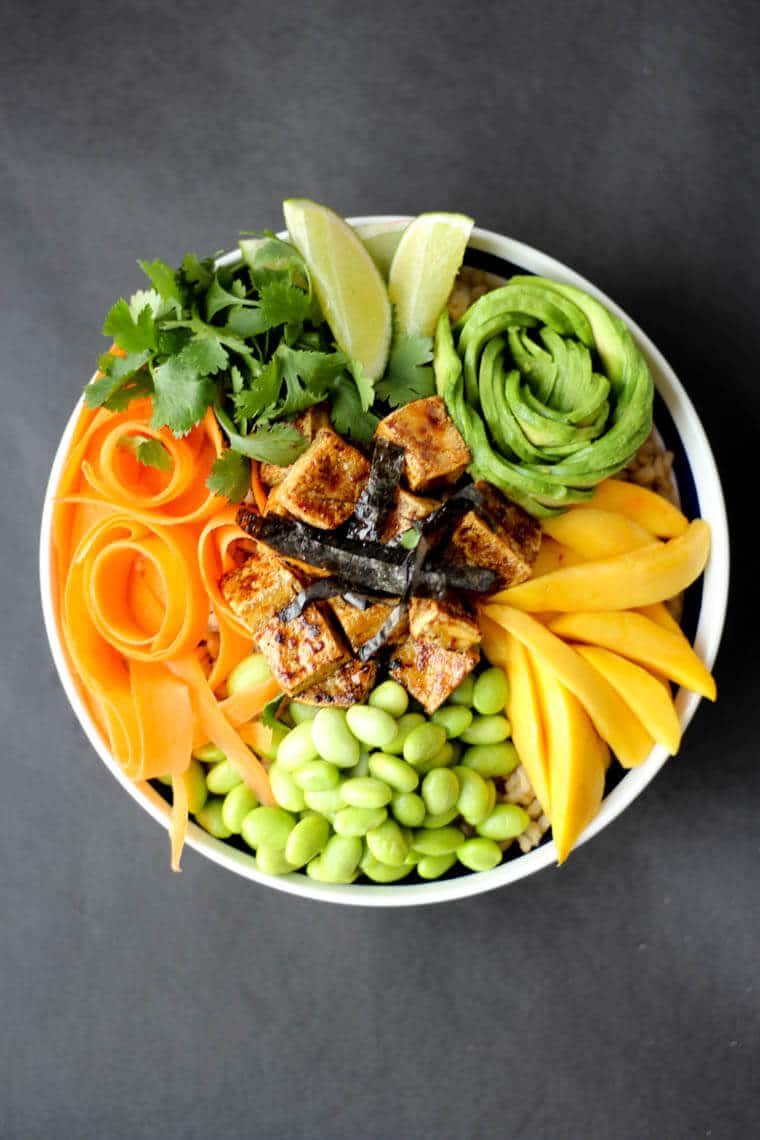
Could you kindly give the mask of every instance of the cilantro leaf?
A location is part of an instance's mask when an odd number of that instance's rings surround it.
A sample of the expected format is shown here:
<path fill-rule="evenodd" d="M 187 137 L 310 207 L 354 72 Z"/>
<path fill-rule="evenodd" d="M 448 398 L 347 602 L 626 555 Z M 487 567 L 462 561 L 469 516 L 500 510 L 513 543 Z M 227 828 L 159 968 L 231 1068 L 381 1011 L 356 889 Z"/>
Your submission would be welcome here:
<path fill-rule="evenodd" d="M 245 300 L 245 292 L 242 298 L 235 289 L 239 283 L 233 280 L 229 291 L 221 282 L 216 274 L 205 296 L 205 307 L 206 319 L 210 321 L 219 312 L 229 307 L 252 306 L 258 304 L 252 300 Z"/>
<path fill-rule="evenodd" d="M 160 440 L 135 434 L 129 434 L 124 436 L 119 440 L 119 444 L 133 453 L 139 462 L 144 465 L 164 471 L 170 471 L 172 467 L 171 457 Z"/>
<path fill-rule="evenodd" d="M 214 275 L 214 258 L 199 259 L 195 253 L 187 253 L 184 258 L 178 275 L 183 284 L 190 287 L 193 292 L 197 294 L 205 292 L 208 288 Z"/>
<path fill-rule="evenodd" d="M 236 450 L 226 449 L 215 461 L 206 482 L 207 487 L 215 494 L 226 498 L 233 503 L 239 503 L 244 499 L 250 487 L 251 470 L 249 459 Z"/>
<path fill-rule="evenodd" d="M 229 355 L 219 341 L 209 336 L 196 336 L 184 346 L 178 354 L 170 357 L 153 371 L 154 390 L 153 413 L 151 423 L 153 427 L 167 426 L 178 436 L 186 434 L 202 419 L 209 405 L 213 403 L 216 395 L 216 384 L 208 377 L 225 366 Z"/>
<path fill-rule="evenodd" d="M 281 693 L 268 702 L 263 709 L 261 719 L 264 726 L 272 728 L 277 722 L 277 714 L 282 703 L 285 699 L 285 694 Z"/>
<path fill-rule="evenodd" d="M 152 382 L 149 372 L 144 368 L 150 354 L 146 351 L 139 353 L 128 353 L 124 356 L 107 353 L 100 358 L 99 369 L 103 374 L 86 386 L 84 395 L 87 406 L 93 408 L 104 406 L 113 411 L 123 410 L 134 397 L 150 393 L 152 389 Z"/>
<path fill-rule="evenodd" d="M 368 445 L 371 441 L 375 430 L 379 422 L 379 418 L 371 412 L 364 409 L 363 402 L 355 382 L 345 373 L 332 387 L 330 416 L 335 430 L 340 434 L 348 437 L 359 443 Z"/>
<path fill-rule="evenodd" d="M 177 278 L 177 274 L 174 269 L 160 259 L 156 259 L 152 261 L 138 260 L 140 267 L 152 283 L 159 294 L 164 300 L 174 302 L 181 308 L 183 304 L 183 296 Z"/>
<path fill-rule="evenodd" d="M 144 305 L 138 315 L 134 316 L 127 301 L 121 298 L 112 307 L 106 317 L 103 327 L 103 335 L 112 337 L 118 347 L 129 353 L 137 353 L 154 349 L 156 344 L 156 331 L 154 319 L 149 304 Z"/>
<path fill-rule="evenodd" d="M 375 386 L 373 381 L 365 375 L 362 365 L 359 361 L 351 361 L 349 367 L 354 380 L 361 403 L 362 411 L 367 412 L 374 402 L 375 396 Z"/>
<path fill-rule="evenodd" d="M 434 395 L 435 390 L 433 371 L 429 364 L 432 359 L 432 339 L 428 337 L 400 335 L 394 339 L 385 375 L 375 386 L 377 395 L 388 402 L 392 407 L 397 407 L 415 400 Z"/>
<path fill-rule="evenodd" d="M 308 445 L 307 439 L 290 423 L 277 423 L 256 428 L 246 435 L 239 433 L 230 418 L 217 400 L 215 407 L 217 418 L 225 433 L 232 448 L 251 458 L 285 467 L 295 461 Z"/>
<path fill-rule="evenodd" d="M 278 398 L 281 384 L 280 364 L 276 355 L 259 374 L 251 379 L 249 385 L 234 393 L 233 400 L 235 407 L 237 420 L 255 420 L 275 404 Z"/>
<path fill-rule="evenodd" d="M 270 327 L 275 327 L 279 325 L 302 325 L 309 315 L 311 305 L 309 295 L 299 288 L 282 281 L 273 281 L 260 288 L 260 308 L 270 323 Z"/>

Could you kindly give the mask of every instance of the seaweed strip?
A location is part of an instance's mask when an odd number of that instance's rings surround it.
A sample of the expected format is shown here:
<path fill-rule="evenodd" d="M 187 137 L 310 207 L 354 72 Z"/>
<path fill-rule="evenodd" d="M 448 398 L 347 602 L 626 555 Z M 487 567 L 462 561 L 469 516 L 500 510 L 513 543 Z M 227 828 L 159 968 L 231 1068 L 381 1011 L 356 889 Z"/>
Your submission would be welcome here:
<path fill-rule="evenodd" d="M 360 646 L 357 655 L 360 660 L 366 661 L 377 653 L 386 643 L 398 626 L 408 609 L 408 602 L 402 598 L 393 609 L 377 632 Z"/>
<path fill-rule="evenodd" d="M 347 588 L 347 583 L 341 578 L 332 575 L 325 578 L 320 578 L 308 585 L 297 594 L 295 598 L 279 612 L 278 617 L 283 622 L 287 622 L 301 615 L 304 609 L 311 601 L 324 600 L 341 595 Z"/>
<path fill-rule="evenodd" d="M 375 441 L 368 481 L 360 495 L 346 532 L 348 539 L 375 541 L 379 540 L 383 522 L 394 506 L 403 468 L 405 449 L 382 438 Z"/>

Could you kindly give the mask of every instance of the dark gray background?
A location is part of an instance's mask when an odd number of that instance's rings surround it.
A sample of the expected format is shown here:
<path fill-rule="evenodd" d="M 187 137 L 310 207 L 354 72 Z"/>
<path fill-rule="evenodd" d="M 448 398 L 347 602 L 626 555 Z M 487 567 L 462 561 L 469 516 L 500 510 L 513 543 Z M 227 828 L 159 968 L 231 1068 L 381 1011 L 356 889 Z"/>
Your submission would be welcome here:
<path fill-rule="evenodd" d="M 757 1130 L 759 834 L 756 557 L 750 557 L 758 427 L 758 56 L 760 29 L 757 5 L 698 2 L 406 4 L 5 2 L 0 13 L 2 281 L 2 452 L 3 784 L 0 800 L 0 1134 L 5 1137 L 425 1138 L 526 1137 L 616 1138 L 746 1137 Z M 36 579 L 38 517 L 47 470 L 65 420 L 104 343 L 98 331 L 110 302 L 139 285 L 138 258 L 227 249 L 242 229 L 279 225 L 281 199 L 309 195 L 348 213 L 454 209 L 556 255 L 602 286 L 652 335 L 685 383 L 711 435 L 729 502 L 734 541 L 732 608 L 718 666 L 719 704 L 700 708 L 683 750 L 625 815 L 558 870 L 470 901 L 394 913 L 320 906 L 245 883 L 187 850 L 181 877 L 170 874 L 166 837 L 119 787 L 87 745 L 55 677 L 41 626 Z"/>

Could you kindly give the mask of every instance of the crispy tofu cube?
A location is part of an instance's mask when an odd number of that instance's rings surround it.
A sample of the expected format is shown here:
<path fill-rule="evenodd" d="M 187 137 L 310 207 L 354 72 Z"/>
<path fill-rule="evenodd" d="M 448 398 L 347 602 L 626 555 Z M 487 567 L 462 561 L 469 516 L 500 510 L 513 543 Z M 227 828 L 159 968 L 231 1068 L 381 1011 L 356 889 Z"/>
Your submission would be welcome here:
<path fill-rule="evenodd" d="M 332 598 L 329 603 L 350 643 L 354 652 L 377 633 L 392 612 L 397 599 L 373 604 L 362 610 L 350 604 L 340 597 Z M 408 621 L 404 617 L 389 640 L 391 642 L 403 639 L 408 631 Z"/>
<path fill-rule="evenodd" d="M 389 664 L 389 672 L 408 692 L 420 702 L 427 713 L 431 714 L 444 703 L 453 691 L 476 666 L 480 656 L 479 650 L 473 647 L 463 652 L 457 652 L 444 649 L 435 643 L 408 638 L 392 654 Z"/>
<path fill-rule="evenodd" d="M 471 459 L 470 451 L 447 411 L 443 400 L 439 395 L 412 402 L 391 413 L 380 422 L 375 435 L 405 448 L 404 474 L 410 490 L 422 492 L 455 483 L 465 471 Z"/>
<path fill-rule="evenodd" d="M 238 568 L 224 575 L 219 584 L 221 592 L 233 611 L 241 618 L 254 634 L 301 591 L 304 584 L 304 577 L 287 564 L 262 543 L 254 542 L 254 550 Z"/>
<path fill-rule="evenodd" d="M 329 428 L 321 428 L 310 446 L 290 468 L 287 475 L 278 488 L 277 498 L 278 504 L 296 518 L 308 524 L 325 529 L 335 529 L 348 519 L 355 509 L 356 503 L 369 475 L 370 465 L 363 455 Z"/>
<path fill-rule="evenodd" d="M 425 518 L 440 505 L 437 500 L 430 498 L 418 497 L 399 487 L 394 509 L 387 515 L 381 537 L 382 542 L 387 543 L 410 528 L 412 524 Z"/>
<path fill-rule="evenodd" d="M 329 612 L 323 604 L 313 603 L 306 606 L 301 615 L 283 623 L 276 614 L 259 630 L 257 638 L 258 649 L 266 658 L 273 676 L 282 689 L 291 695 L 318 684 L 347 661 L 350 655 L 344 639 L 329 616 Z"/>
<path fill-rule="evenodd" d="M 266 506 L 264 512 L 265 516 L 272 515 L 283 517 L 291 517 L 290 513 L 281 501 L 281 494 L 282 482 L 280 484 L 271 488 L 267 496 Z"/>
<path fill-rule="evenodd" d="M 519 583 L 529 578 L 541 544 L 542 534 L 539 523 L 519 507 L 508 500 L 491 484 L 477 481 L 476 485 L 483 495 L 483 505 L 464 515 L 453 531 L 449 548 L 453 562 L 491 568 L 498 574 L 497 589 L 502 589 Z"/>
<path fill-rule="evenodd" d="M 377 662 L 371 661 L 363 663 L 352 658 L 318 684 L 301 691 L 297 696 L 300 703 L 316 706 L 348 707 L 365 701 L 374 685 L 377 671 Z"/>
<path fill-rule="evenodd" d="M 410 602 L 409 619 L 409 627 L 412 637 L 421 641 L 432 642 L 447 650 L 462 652 L 479 643 L 481 638 L 480 630 L 476 621 L 459 598 L 453 597 L 441 600 L 429 598 L 413 597 Z"/>
<path fill-rule="evenodd" d="M 327 403 L 320 403 L 306 410 L 293 420 L 293 425 L 309 442 L 313 441 L 317 433 L 322 427 L 331 427 Z M 279 466 L 268 463 L 262 463 L 259 470 L 261 481 L 265 486 L 273 487 L 282 483 L 290 469 L 290 465 L 286 466 Z"/>

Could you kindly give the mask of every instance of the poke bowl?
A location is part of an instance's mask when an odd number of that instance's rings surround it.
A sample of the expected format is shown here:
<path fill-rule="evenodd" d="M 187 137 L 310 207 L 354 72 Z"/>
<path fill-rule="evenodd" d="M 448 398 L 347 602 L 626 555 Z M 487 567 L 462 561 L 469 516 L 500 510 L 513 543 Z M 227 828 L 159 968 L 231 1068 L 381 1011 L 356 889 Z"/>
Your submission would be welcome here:
<path fill-rule="evenodd" d="M 726 611 L 729 575 L 728 529 L 720 481 L 708 439 L 687 393 L 661 353 L 632 319 L 590 282 L 550 256 L 509 237 L 473 226 L 468 233 L 462 263 L 448 301 L 452 324 L 480 298 L 511 279 L 535 276 L 583 291 L 625 324 L 654 381 L 653 432 L 622 472 L 624 480 L 659 491 L 690 520 L 701 519 L 709 525 L 710 547 L 705 567 L 684 590 L 677 620 L 704 668 L 711 669 L 717 655 Z M 526 814 L 522 836 L 501 845 L 505 854 L 498 864 L 482 871 L 456 862 L 439 878 L 424 880 L 413 870 L 397 882 L 371 881 L 357 871 L 350 882 L 321 881 L 300 867 L 287 873 L 268 873 L 261 869 L 249 844 L 237 833 L 219 839 L 190 818 L 183 833 L 184 843 L 219 865 L 261 885 L 315 900 L 365 906 L 402 906 L 449 901 L 501 887 L 557 863 L 558 854 L 547 816 L 520 766 L 499 788 L 512 788 L 507 800 Z M 144 778 L 117 759 L 86 691 L 81 670 L 75 666 L 62 634 L 59 595 L 61 584 L 57 562 L 55 512 L 62 482 L 75 454 L 84 403 L 80 400 L 64 430 L 53 461 L 43 510 L 40 543 L 40 577 L 43 614 L 51 651 L 63 688 L 90 744 L 123 787 L 163 828 L 172 828 L 172 782 Z M 603 794 L 592 818 L 573 839 L 576 848 L 605 828 L 643 792 L 673 751 L 660 742 L 649 748 L 646 758 L 623 769 L 615 763 L 606 766 Z M 383 255 L 383 242 L 392 250 L 412 219 L 385 215 L 347 219 L 354 232 Z M 672 696 L 680 732 L 684 732 L 700 704 L 700 693 L 680 685 Z M 233 251 L 216 261 L 221 267 L 239 264 L 241 251 Z M 277 237 L 287 241 L 287 231 Z"/>

